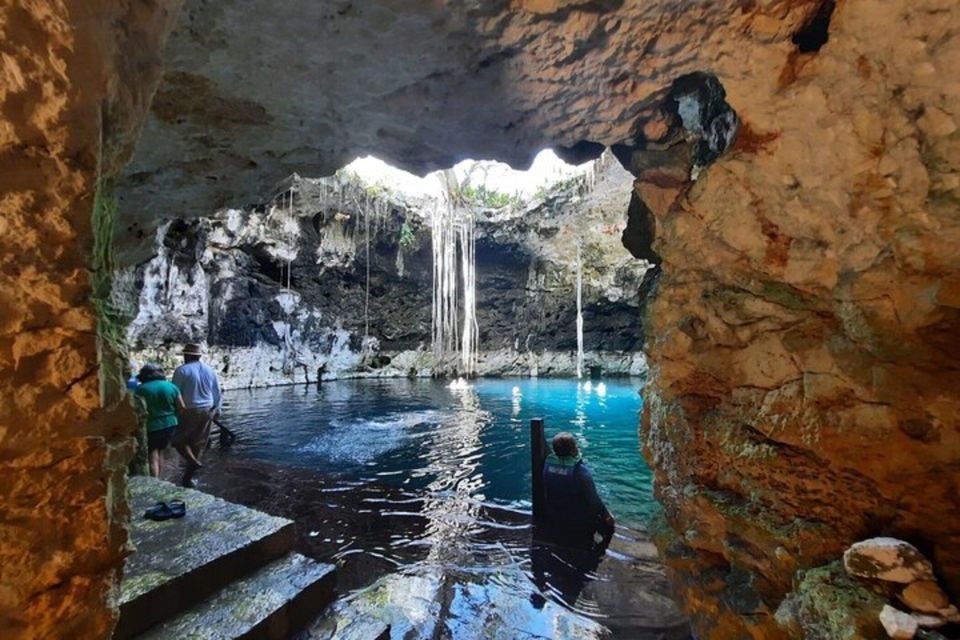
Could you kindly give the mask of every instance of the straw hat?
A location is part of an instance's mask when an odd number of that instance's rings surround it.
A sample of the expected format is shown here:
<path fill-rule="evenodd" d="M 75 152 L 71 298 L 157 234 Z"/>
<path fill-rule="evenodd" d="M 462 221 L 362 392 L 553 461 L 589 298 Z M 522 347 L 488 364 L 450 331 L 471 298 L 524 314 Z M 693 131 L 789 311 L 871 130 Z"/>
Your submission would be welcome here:
<path fill-rule="evenodd" d="M 189 355 L 202 356 L 203 352 L 200 344 L 190 343 L 186 344 L 182 352 L 183 355 Z"/>

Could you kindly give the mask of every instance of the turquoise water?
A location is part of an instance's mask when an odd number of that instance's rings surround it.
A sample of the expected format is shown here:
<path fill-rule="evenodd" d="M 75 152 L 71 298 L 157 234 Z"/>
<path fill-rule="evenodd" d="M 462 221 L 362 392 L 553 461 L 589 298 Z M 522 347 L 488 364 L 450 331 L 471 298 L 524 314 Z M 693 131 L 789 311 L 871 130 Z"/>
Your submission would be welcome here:
<path fill-rule="evenodd" d="M 226 393 L 225 415 L 231 427 L 243 435 L 235 449 L 246 456 L 339 474 L 360 481 L 373 480 L 419 494 L 454 494 L 489 505 L 528 510 L 530 501 L 529 421 L 537 416 L 545 419 L 548 438 L 563 429 L 573 432 L 581 443 L 582 454 L 592 469 L 600 494 L 617 520 L 624 524 L 641 525 L 656 507 L 652 495 L 652 475 L 642 458 L 638 438 L 638 413 L 641 407 L 640 380 L 620 379 L 588 383 L 557 379 L 493 379 L 472 381 L 467 389 L 453 390 L 444 382 L 429 380 L 373 380 L 333 382 L 317 387 L 285 387 Z"/>
<path fill-rule="evenodd" d="M 570 380 L 479 380 L 458 391 L 437 380 L 400 380 L 335 381 L 319 387 L 288 387 L 227 392 L 223 420 L 240 435 L 233 447 L 208 451 L 199 487 L 224 498 L 296 520 L 300 551 L 323 561 L 337 562 L 340 599 L 333 615 L 347 620 L 377 618 L 390 624 L 393 640 L 449 638 L 455 640 L 542 638 L 685 640 L 690 637 L 684 618 L 674 603 L 654 546 L 648 541 L 643 523 L 655 508 L 650 473 L 641 456 L 638 438 L 639 380 L 622 379 L 580 384 Z M 530 518 L 530 419 L 544 418 L 548 437 L 564 429 L 577 435 L 601 495 L 619 523 L 609 547 L 588 551 L 560 547 L 536 538 Z"/>

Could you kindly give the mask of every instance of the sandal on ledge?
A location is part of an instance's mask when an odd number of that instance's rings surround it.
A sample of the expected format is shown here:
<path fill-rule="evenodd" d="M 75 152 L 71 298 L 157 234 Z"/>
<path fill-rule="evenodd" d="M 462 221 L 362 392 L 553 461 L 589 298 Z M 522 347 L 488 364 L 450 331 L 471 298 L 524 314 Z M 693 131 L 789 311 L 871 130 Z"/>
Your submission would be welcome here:
<path fill-rule="evenodd" d="M 168 502 L 160 502 L 147 509 L 144 514 L 144 518 L 156 521 L 164 521 L 169 519 L 182 518 L 185 514 L 185 503 L 181 500 L 172 500 Z"/>
<path fill-rule="evenodd" d="M 184 501 L 180 500 L 172 500 L 167 503 L 169 507 L 171 515 L 170 517 L 175 519 L 177 518 L 181 518 L 185 516 L 186 508 Z"/>

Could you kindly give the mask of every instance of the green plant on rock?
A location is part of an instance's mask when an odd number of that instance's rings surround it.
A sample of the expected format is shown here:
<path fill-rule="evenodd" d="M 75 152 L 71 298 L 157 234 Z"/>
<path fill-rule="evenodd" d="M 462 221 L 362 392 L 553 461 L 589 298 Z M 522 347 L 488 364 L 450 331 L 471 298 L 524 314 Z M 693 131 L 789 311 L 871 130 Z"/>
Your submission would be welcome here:
<path fill-rule="evenodd" d="M 369 184 L 364 187 L 365 191 L 370 198 L 376 198 L 388 196 L 390 192 L 390 188 L 381 183 L 377 183 L 373 184 Z"/>
<path fill-rule="evenodd" d="M 465 185 L 460 188 L 458 195 L 464 200 L 477 205 L 489 208 L 499 209 L 511 206 L 518 206 L 522 203 L 522 199 L 518 193 L 511 194 L 487 188 L 484 184 L 476 187 L 469 185 Z"/>
<path fill-rule="evenodd" d="M 415 249 L 418 244 L 416 236 L 411 226 L 408 221 L 404 220 L 400 230 L 399 239 L 398 243 L 401 249 L 409 251 Z"/>

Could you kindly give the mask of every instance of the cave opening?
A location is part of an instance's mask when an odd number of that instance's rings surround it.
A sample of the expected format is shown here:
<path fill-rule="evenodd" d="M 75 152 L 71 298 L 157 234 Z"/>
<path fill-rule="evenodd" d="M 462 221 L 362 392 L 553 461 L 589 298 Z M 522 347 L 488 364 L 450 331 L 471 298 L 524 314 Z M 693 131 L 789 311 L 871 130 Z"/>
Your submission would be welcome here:
<path fill-rule="evenodd" d="M 836 0 L 822 0 L 807 22 L 792 36 L 792 41 L 800 53 L 817 53 L 829 40 L 829 32 L 831 21 L 837 4 Z"/>
<path fill-rule="evenodd" d="M 129 578 L 136 578 L 144 483 L 123 473 L 137 424 L 119 380 L 131 327 L 149 360 L 178 365 L 184 343 L 200 343 L 218 374 L 231 381 L 225 425 L 244 427 L 235 449 L 209 451 L 200 489 L 299 521 L 295 552 L 271 567 L 293 571 L 283 588 L 341 559 L 357 620 L 391 620 L 395 635 L 468 637 L 523 621 L 523 633 L 540 636 L 623 637 L 691 637 L 666 593 L 662 569 L 641 531 L 607 557 L 575 599 L 550 574 L 528 538 L 529 509 L 504 489 L 523 483 L 524 422 L 536 411 L 551 430 L 570 427 L 582 437 L 601 492 L 618 510 L 653 482 L 630 464 L 641 444 L 665 507 L 654 537 L 700 637 L 956 637 L 960 526 L 956 506 L 958 383 L 957 86 L 951 80 L 960 47 L 957 3 L 907 0 L 680 3 L 518 1 L 489 3 L 139 2 L 88 1 L 83 3 L 9 3 L 0 9 L 3 124 L 0 277 L 0 473 L 5 489 L 0 526 L 0 627 L 11 637 L 109 637 Z M 487 364 L 519 375 L 448 386 L 431 378 L 432 230 L 401 201 L 363 216 L 369 185 L 350 189 L 360 202 L 314 207 L 323 187 L 290 174 L 327 175 L 359 151 L 381 153 L 418 172 L 451 166 L 464 155 L 524 163 L 532 148 L 562 140 L 557 156 L 580 163 L 611 145 L 632 181 L 618 219 L 565 215 L 564 201 L 598 199 L 602 191 L 551 193 L 528 217 L 482 216 L 470 237 L 454 219 L 450 274 L 476 240 L 474 315 Z M 651 362 L 639 438 L 628 430 L 637 408 L 607 368 L 589 362 L 592 343 L 620 371 L 641 371 L 642 332 Z M 598 234 L 581 247 L 585 308 L 573 303 L 571 229 Z M 564 380 L 580 315 L 590 381 Z M 619 602 L 630 618 L 601 615 L 611 591 L 629 592 L 642 579 L 651 597 Z M 886 581 L 876 557 L 894 553 L 915 582 Z M 646 310 L 632 303 L 635 291 L 659 290 Z M 189 494 L 187 524 L 202 512 L 202 498 Z M 272 236 L 259 260 L 250 249 L 264 233 Z M 298 385 L 247 391 L 266 379 Z M 637 256 L 653 265 L 636 284 Z M 618 265 L 613 248 L 622 242 L 631 253 Z M 635 451 L 606 459 L 624 441 Z M 361 575 L 376 575 L 375 585 L 349 582 Z M 221 541 L 240 527 L 219 526 Z"/>
<path fill-rule="evenodd" d="M 283 285 L 287 282 L 284 273 L 284 265 L 273 259 L 270 256 L 262 254 L 254 254 L 253 258 L 255 262 L 255 272 L 265 277 L 270 281 L 279 285 Z"/>
<path fill-rule="evenodd" d="M 198 222 L 174 221 L 158 239 L 158 257 L 135 267 L 137 281 L 150 293 L 149 275 L 176 258 L 179 270 L 201 275 L 192 296 L 165 296 L 160 312 L 141 296 L 136 328 L 153 327 L 190 312 L 178 302 L 209 308 L 207 324 L 197 320 L 198 336 L 227 388 L 256 387 L 230 405 L 231 426 L 252 439 L 243 459 L 261 469 L 325 468 L 346 482 L 345 496 L 356 497 L 357 469 L 371 464 L 429 498 L 433 483 L 465 482 L 458 494 L 471 500 L 481 493 L 499 528 L 502 511 L 529 493 L 516 440 L 524 431 L 506 427 L 545 411 L 571 420 L 566 425 L 601 464 L 596 479 L 605 500 L 617 514 L 621 534 L 633 542 L 645 539 L 644 527 L 659 509 L 650 482 L 637 491 L 632 482 L 652 474 L 642 458 L 633 454 L 640 445 L 634 417 L 644 406 L 636 391 L 646 377 L 644 308 L 660 277 L 662 259 L 656 251 L 656 220 L 668 213 L 731 145 L 740 124 L 716 75 L 698 72 L 682 75 L 644 107 L 627 140 L 610 148 L 588 140 L 537 155 L 525 172 L 497 162 L 468 160 L 426 176 L 412 175 L 373 157 L 361 157 L 322 179 L 289 175 L 250 207 L 220 210 Z M 259 497 L 283 490 L 238 477 L 222 457 L 218 466 L 204 473 L 209 490 L 256 508 L 276 508 Z M 433 437 L 474 443 L 446 452 L 443 464 L 419 462 L 408 439 L 422 430 Z M 342 525 L 306 497 L 284 501 L 285 513 L 314 530 Z M 670 603 L 655 622 L 663 631 L 683 638 L 687 625 L 659 583 L 630 585 L 621 593 L 659 593 Z M 387 532 L 449 549 L 448 536 L 472 550 L 472 543 L 451 532 L 396 523 Z M 271 446 L 258 406 L 270 406 L 287 417 L 274 429 L 290 442 Z M 350 588 L 380 590 L 397 578 L 386 567 L 349 583 Z M 427 519 L 475 518 L 456 506 L 428 499 Z M 138 336 L 138 359 L 173 359 L 169 339 L 158 349 Z M 318 415 L 303 403 L 320 402 L 329 394 L 349 394 L 360 413 L 335 402 Z M 550 594 L 547 578 L 543 597 L 564 608 L 576 604 L 589 580 L 567 593 Z M 620 596 L 595 593 L 597 609 L 612 615 L 628 606 Z M 500 560 L 471 553 L 462 562 L 480 572 L 499 566 Z M 429 557 L 407 554 L 393 559 L 416 573 L 429 564 Z M 328 541 L 306 543 L 312 555 L 326 559 L 338 553 Z M 492 441 L 511 438 L 510 454 L 496 454 Z M 601 564 L 613 581 L 623 568 L 618 560 Z M 379 538 L 356 544 L 358 553 L 370 552 L 384 541 Z M 309 384 L 307 395 L 287 393 L 283 385 Z M 484 482 L 496 464 L 503 479 Z M 376 490 L 389 501 L 391 481 Z M 502 588 L 484 583 L 482 590 L 492 596 Z M 401 618 L 410 614 L 396 598 Z"/>
<path fill-rule="evenodd" d="M 498 162 L 466 160 L 445 171 L 420 178 L 372 157 L 362 157 L 324 178 L 289 177 L 251 207 L 221 210 L 200 220 L 172 222 L 158 237 L 155 258 L 132 268 L 143 283 L 132 343 L 137 345 L 136 360 L 176 363 L 176 341 L 153 341 L 155 328 L 198 307 L 210 308 L 210 321 L 197 334 L 227 393 L 229 427 L 249 440 L 243 458 L 262 469 L 325 468 L 349 482 L 361 482 L 356 469 L 370 463 L 429 497 L 434 492 L 421 481 L 465 483 L 459 493 L 473 501 L 481 491 L 496 526 L 489 534 L 512 546 L 511 536 L 494 533 L 510 520 L 509 505 L 524 500 L 529 489 L 520 442 L 525 432 L 508 426 L 543 411 L 557 414 L 554 430 L 565 427 L 584 439 L 591 424 L 603 422 L 605 430 L 590 436 L 604 498 L 618 515 L 622 534 L 635 539 L 657 506 L 648 488 L 631 490 L 629 478 L 650 476 L 645 464 L 636 454 L 637 389 L 644 373 L 641 291 L 651 264 L 630 254 L 622 240 L 635 179 L 610 152 L 592 142 L 542 153 L 522 172 Z M 204 488 L 256 508 L 276 508 L 257 497 L 265 490 L 235 472 L 213 449 L 214 468 L 203 472 Z M 177 268 L 200 274 L 194 295 L 151 298 L 153 276 L 189 244 L 193 262 Z M 446 449 L 442 462 L 421 463 L 408 443 L 420 431 L 442 440 L 476 442 Z M 313 530 L 329 529 L 331 514 L 298 500 L 286 500 L 286 512 Z M 386 531 L 449 549 L 447 534 L 396 521 Z M 255 408 L 266 404 L 286 417 L 272 428 L 290 441 L 288 446 L 272 447 Z M 475 518 L 444 501 L 428 502 L 423 512 L 430 519 Z M 434 347 L 440 302 L 447 304 L 450 352 L 438 354 Z M 361 413 L 333 401 L 318 416 L 303 405 L 348 390 Z M 385 567 L 346 584 L 356 588 L 379 588 L 396 577 Z M 502 560 L 481 554 L 463 562 L 481 572 L 499 566 Z M 575 603 L 580 590 L 550 595 L 547 579 L 543 596 L 561 607 Z M 406 552 L 396 559 L 417 573 L 430 559 Z M 671 611 L 657 623 L 680 634 L 685 623 Z M 627 605 L 607 595 L 597 595 L 599 608 L 612 612 Z M 314 542 L 309 550 L 323 559 L 334 553 L 329 543 Z M 446 264 L 441 264 L 435 250 L 441 233 L 447 236 Z M 462 332 L 473 324 L 475 340 L 466 356 Z M 364 553 L 385 542 L 377 536 L 356 547 Z M 289 383 L 310 383 L 307 395 L 287 391 Z M 600 570 L 613 578 L 623 567 L 616 560 Z M 430 291 L 432 284 L 446 278 L 449 292 Z M 479 479 L 493 474 L 496 465 L 502 478 L 484 485 Z M 663 585 L 645 584 L 634 588 L 660 593 Z M 336 525 L 348 536 L 360 523 Z M 307 440 L 315 429 L 327 435 L 312 444 Z M 433 458 L 440 444 L 423 443 Z M 513 443 L 497 454 L 494 441 Z M 261 387 L 233 395 L 233 387 Z M 383 499 L 390 499 L 391 482 L 385 482 Z M 494 594 L 500 588 L 484 582 L 483 589 Z M 360 497 L 344 484 L 345 496 Z M 467 549 L 473 543 L 453 535 Z"/>

